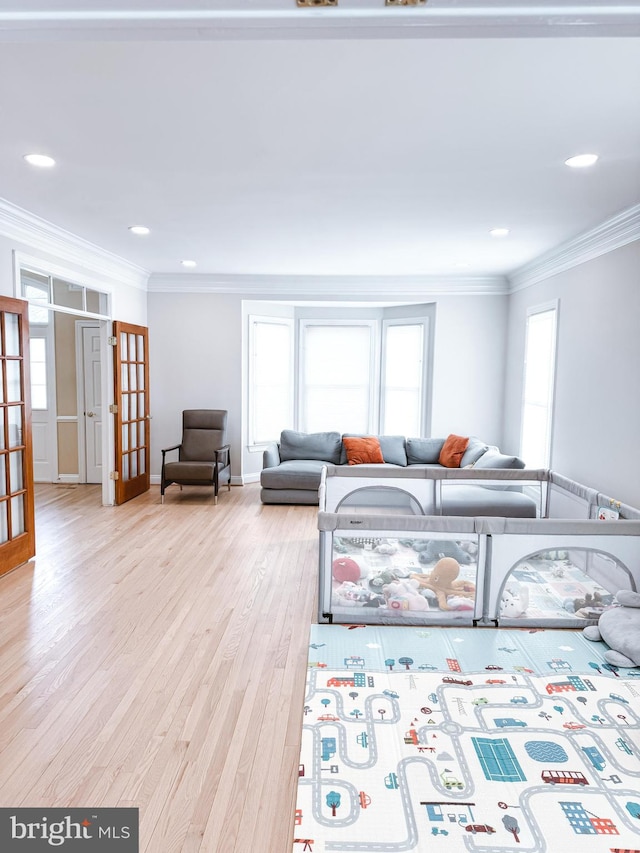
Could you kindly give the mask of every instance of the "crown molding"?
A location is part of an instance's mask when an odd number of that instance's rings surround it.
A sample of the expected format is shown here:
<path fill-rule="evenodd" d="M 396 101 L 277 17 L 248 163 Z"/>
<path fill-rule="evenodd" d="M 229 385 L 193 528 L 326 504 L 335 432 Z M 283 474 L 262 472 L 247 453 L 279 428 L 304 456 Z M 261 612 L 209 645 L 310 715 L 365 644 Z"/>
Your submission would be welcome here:
<path fill-rule="evenodd" d="M 81 238 L 3 199 L 0 199 L 0 235 L 23 244 L 28 248 L 30 253 L 36 251 L 48 254 L 98 274 L 101 278 L 112 279 L 129 286 L 146 291 L 149 272 L 104 249 Z"/>
<path fill-rule="evenodd" d="M 375 298 L 399 300 L 408 299 L 412 300 L 435 296 L 504 295 L 508 293 L 507 278 L 500 276 L 468 277 L 455 277 L 430 275 L 418 276 L 358 276 L 260 275 L 152 274 L 149 278 L 147 288 L 150 293 L 202 293 L 231 294 L 262 298 L 349 299 Z"/>
<path fill-rule="evenodd" d="M 509 292 L 514 292 L 538 283 L 552 276 L 594 259 L 640 239 L 640 203 L 625 210 L 594 228 L 585 232 L 547 252 L 512 273 L 508 275 Z"/>
<path fill-rule="evenodd" d="M 498 4 L 481 1 L 459 7 L 457 0 L 441 0 L 437 6 L 411 7 L 385 7 L 382 0 L 359 0 L 360 6 L 350 6 L 348 0 L 338 7 L 297 8 L 292 0 L 273 2 L 270 9 L 259 9 L 254 0 L 209 0 L 206 10 L 198 3 L 181 0 L 166 0 L 155 9 L 140 0 L 131 0 L 121 8 L 109 8 L 109 4 L 92 3 L 88 0 L 74 8 L 60 0 L 27 4 L 16 0 L 4 3 L 0 15 L 0 40 L 87 39 L 178 39 L 183 40 L 323 38 L 452 38 L 594 36 L 636 36 L 640 34 L 640 9 L 636 3 L 562 3 L 555 0 L 519 1 Z"/>

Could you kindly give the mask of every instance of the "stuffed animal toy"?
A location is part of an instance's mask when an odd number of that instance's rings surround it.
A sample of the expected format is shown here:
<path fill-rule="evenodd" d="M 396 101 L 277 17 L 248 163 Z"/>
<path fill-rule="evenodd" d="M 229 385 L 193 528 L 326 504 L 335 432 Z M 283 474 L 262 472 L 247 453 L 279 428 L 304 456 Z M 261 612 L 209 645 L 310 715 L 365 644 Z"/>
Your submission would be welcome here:
<path fill-rule="evenodd" d="M 361 567 L 357 561 L 349 557 L 340 557 L 333 560 L 332 567 L 332 574 L 334 579 L 339 583 L 347 581 L 354 583 L 360 579 L 363 575 Z"/>
<path fill-rule="evenodd" d="M 403 577 L 407 577 L 407 574 L 395 569 L 388 568 L 384 568 L 371 575 L 368 582 L 370 590 L 374 592 L 381 592 L 384 586 L 398 580 Z"/>
<path fill-rule="evenodd" d="M 419 584 L 415 581 L 405 579 L 393 582 L 383 587 L 383 592 L 387 608 L 394 610 L 423 611 L 429 610 L 429 602 L 419 593 Z"/>
<path fill-rule="evenodd" d="M 434 591 L 440 610 L 452 610 L 447 601 L 447 596 L 458 596 L 475 600 L 475 586 L 471 581 L 457 580 L 460 570 L 459 562 L 450 556 L 439 559 L 429 575 L 411 573 L 410 578 L 417 580 L 421 589 Z"/>
<path fill-rule="evenodd" d="M 391 555 L 396 553 L 398 549 L 395 545 L 387 541 L 385 541 L 377 545 L 374 549 L 376 553 L 384 555 Z"/>
<path fill-rule="evenodd" d="M 365 589 L 359 585 L 349 581 L 345 581 L 333 590 L 333 594 L 339 605 L 351 607 L 357 606 L 364 607 L 378 607 L 385 601 L 381 596 L 377 596 Z"/>
<path fill-rule="evenodd" d="M 508 618 L 520 618 L 525 616 L 529 603 L 529 591 L 527 586 L 520 584 L 518 580 L 510 577 L 507 581 L 503 593 L 500 604 L 500 616 Z"/>
<path fill-rule="evenodd" d="M 592 594 L 587 592 L 583 598 L 577 598 L 572 601 L 572 607 L 566 607 L 569 611 L 585 618 L 597 618 L 608 607 L 613 603 L 613 596 L 596 591 Z"/>
<path fill-rule="evenodd" d="M 426 547 L 417 548 L 414 542 L 414 549 L 419 551 L 418 559 L 421 564 L 429 564 L 434 563 L 443 557 L 450 557 L 456 560 L 460 564 L 468 564 L 472 562 L 472 558 L 469 553 L 462 549 L 456 541 L 450 540 L 427 540 Z"/>
<path fill-rule="evenodd" d="M 616 600 L 620 606 L 611 608 L 601 614 L 597 625 L 588 626 L 583 629 L 584 636 L 589 640 L 602 640 L 611 647 L 604 655 L 606 661 L 610 664 L 621 667 L 631 667 L 640 666 L 640 593 L 629 590 L 621 590 L 616 595 Z"/>

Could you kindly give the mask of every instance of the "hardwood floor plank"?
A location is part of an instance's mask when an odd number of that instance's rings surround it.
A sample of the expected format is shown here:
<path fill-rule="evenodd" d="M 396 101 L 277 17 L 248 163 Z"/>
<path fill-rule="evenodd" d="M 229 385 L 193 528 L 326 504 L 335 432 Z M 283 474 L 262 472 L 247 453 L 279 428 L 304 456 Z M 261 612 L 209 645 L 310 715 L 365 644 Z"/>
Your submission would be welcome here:
<path fill-rule="evenodd" d="M 162 506 L 157 488 L 116 509 L 101 507 L 99 487 L 37 486 L 37 558 L 0 579 L 0 806 L 132 806 L 140 808 L 141 851 L 160 853 L 250 853 L 258 832 L 262 851 L 288 853 L 291 845 L 309 625 L 315 615 L 318 551 L 315 507 L 261 506 L 257 484 L 222 492 L 217 507 L 202 489 L 169 490 Z"/>

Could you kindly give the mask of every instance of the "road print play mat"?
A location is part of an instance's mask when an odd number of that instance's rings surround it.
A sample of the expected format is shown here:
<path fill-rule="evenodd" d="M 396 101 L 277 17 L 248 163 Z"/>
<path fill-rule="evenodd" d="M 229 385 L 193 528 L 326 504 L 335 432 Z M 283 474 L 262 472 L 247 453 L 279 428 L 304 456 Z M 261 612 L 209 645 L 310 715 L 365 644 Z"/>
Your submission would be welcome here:
<path fill-rule="evenodd" d="M 604 644 L 587 642 L 579 631 L 495 628 L 313 625 L 311 629 L 293 845 L 293 853 L 335 851 L 500 851 L 607 853 L 640 850 L 640 669 L 617 669 L 603 662 Z"/>

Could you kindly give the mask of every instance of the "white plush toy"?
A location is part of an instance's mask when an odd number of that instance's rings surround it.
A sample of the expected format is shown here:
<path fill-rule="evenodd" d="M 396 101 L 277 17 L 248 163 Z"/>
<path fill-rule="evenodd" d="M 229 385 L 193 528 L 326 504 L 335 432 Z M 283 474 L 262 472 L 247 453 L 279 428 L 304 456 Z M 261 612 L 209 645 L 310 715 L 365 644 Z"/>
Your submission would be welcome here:
<path fill-rule="evenodd" d="M 593 641 L 602 640 L 611 647 L 604 655 L 606 661 L 610 664 L 621 667 L 633 667 L 640 666 L 640 593 L 629 590 L 621 590 L 616 595 L 617 602 L 620 606 L 607 610 L 601 614 L 597 625 L 584 627 L 583 633 L 586 638 Z"/>
<path fill-rule="evenodd" d="M 419 592 L 419 585 L 417 581 L 410 579 L 402 579 L 383 586 L 382 591 L 388 608 L 394 610 L 426 611 L 429 610 L 429 603 Z"/>
<path fill-rule="evenodd" d="M 508 618 L 520 618 L 525 616 L 529 603 L 529 591 L 527 586 L 521 584 L 516 579 L 510 578 L 507 583 L 504 589 L 500 605 L 500 616 Z"/>

